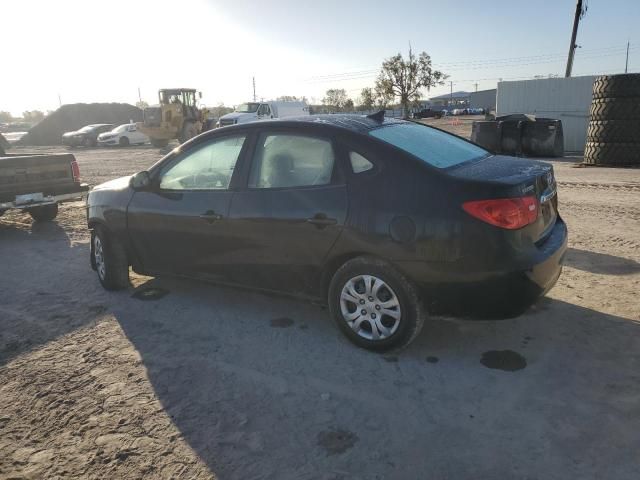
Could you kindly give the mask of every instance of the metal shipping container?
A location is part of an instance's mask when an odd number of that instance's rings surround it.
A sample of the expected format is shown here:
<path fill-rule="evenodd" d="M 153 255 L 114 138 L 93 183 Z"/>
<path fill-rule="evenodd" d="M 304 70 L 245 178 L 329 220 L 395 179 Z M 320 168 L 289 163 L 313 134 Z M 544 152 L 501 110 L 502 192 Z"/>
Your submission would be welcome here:
<path fill-rule="evenodd" d="M 564 134 L 564 146 L 565 152 L 584 152 L 586 140 L 586 133 L 592 96 L 593 83 L 597 76 L 582 76 L 580 77 L 539 79 L 519 81 L 504 81 L 498 83 L 497 92 L 497 112 L 498 116 L 521 113 L 562 120 Z"/>

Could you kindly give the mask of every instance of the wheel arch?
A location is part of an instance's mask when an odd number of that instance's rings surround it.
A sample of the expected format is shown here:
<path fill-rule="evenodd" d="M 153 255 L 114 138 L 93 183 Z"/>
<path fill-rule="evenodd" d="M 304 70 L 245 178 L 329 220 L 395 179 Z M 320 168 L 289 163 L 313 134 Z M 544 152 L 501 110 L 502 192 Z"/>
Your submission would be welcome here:
<path fill-rule="evenodd" d="M 350 251 L 352 252 L 343 253 L 335 256 L 329 259 L 328 260 L 322 270 L 321 274 L 320 283 L 322 298 L 326 300 L 329 290 L 330 283 L 338 269 L 347 262 L 356 258 L 363 257 L 374 258 L 388 263 L 392 263 L 380 256 L 366 251 Z"/>

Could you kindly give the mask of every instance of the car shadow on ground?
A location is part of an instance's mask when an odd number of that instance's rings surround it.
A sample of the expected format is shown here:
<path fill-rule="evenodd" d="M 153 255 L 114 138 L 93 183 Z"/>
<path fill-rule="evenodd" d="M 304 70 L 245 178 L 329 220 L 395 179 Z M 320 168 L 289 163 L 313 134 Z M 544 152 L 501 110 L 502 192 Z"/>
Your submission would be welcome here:
<path fill-rule="evenodd" d="M 106 310 L 106 306 L 93 300 L 91 296 L 82 294 L 82 285 L 87 283 L 83 277 L 94 273 L 87 269 L 88 249 L 86 245 L 73 244 L 64 228 L 56 222 L 34 223 L 28 215 L 8 211 L 0 220 L 0 290 L 2 297 L 0 304 L 0 366 L 4 365 L 14 357 L 89 323 Z M 77 286 L 74 291 L 69 291 L 66 286 L 72 289 Z M 64 276 L 64 285 L 59 284 Z"/>
<path fill-rule="evenodd" d="M 635 274 L 640 272 L 640 264 L 634 260 L 622 257 L 573 248 L 568 248 L 565 260 L 565 264 L 570 267 L 592 273 L 610 275 L 628 275 Z"/>
<path fill-rule="evenodd" d="M 588 478 L 597 468 L 613 468 L 623 479 L 633 466 L 639 425 L 637 413 L 640 351 L 640 323 L 552 299 L 544 299 L 527 313 L 513 320 L 477 321 L 431 318 L 420 337 L 406 351 L 377 354 L 359 349 L 347 342 L 333 325 L 326 310 L 304 302 L 177 279 L 144 280 L 112 309 L 121 327 L 140 354 L 158 398 L 190 446 L 215 474 L 223 478 L 321 478 L 319 472 L 338 474 L 325 478 L 415 478 L 417 472 L 454 478 L 505 478 L 515 473 L 514 463 L 523 471 L 563 472 L 567 477 Z M 450 463 L 452 450 L 465 452 L 458 462 Z M 588 452 L 598 449 L 597 460 Z"/>

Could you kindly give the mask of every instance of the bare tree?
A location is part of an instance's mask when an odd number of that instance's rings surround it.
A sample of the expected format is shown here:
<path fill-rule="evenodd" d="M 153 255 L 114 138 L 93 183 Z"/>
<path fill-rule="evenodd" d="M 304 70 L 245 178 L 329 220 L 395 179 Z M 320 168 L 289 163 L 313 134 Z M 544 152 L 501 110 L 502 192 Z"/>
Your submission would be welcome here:
<path fill-rule="evenodd" d="M 335 111 L 342 111 L 349 100 L 345 89 L 330 89 L 326 91 L 325 97 L 322 99 L 322 104 L 326 106 Z"/>
<path fill-rule="evenodd" d="M 400 53 L 384 61 L 376 83 L 376 91 L 399 99 L 404 111 L 404 115 L 407 117 L 410 103 L 420 98 L 420 89 L 425 88 L 429 91 L 432 86 L 442 85 L 447 77 L 444 73 L 433 69 L 430 56 L 425 52 L 420 53 L 417 58 L 410 48 L 408 57 L 406 61 Z"/>
<path fill-rule="evenodd" d="M 385 109 L 393 103 L 394 98 L 394 94 L 386 89 L 387 88 L 377 84 L 374 90 L 374 96 L 377 107 L 381 109 Z"/>
<path fill-rule="evenodd" d="M 370 87 L 366 87 L 361 90 L 360 98 L 358 103 L 362 110 L 371 110 L 374 105 L 374 93 Z"/>

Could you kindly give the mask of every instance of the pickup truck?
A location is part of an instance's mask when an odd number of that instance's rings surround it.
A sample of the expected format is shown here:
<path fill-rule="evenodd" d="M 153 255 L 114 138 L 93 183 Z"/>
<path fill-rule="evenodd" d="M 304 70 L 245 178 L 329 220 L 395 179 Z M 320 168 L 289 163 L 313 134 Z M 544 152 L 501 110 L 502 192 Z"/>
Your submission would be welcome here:
<path fill-rule="evenodd" d="M 22 209 L 28 212 L 35 221 L 51 221 L 57 216 L 59 203 L 83 199 L 87 195 L 88 185 L 80 182 L 78 165 L 73 154 L 8 154 L 3 151 L 7 145 L 0 134 L 0 216 L 8 209 Z"/>

